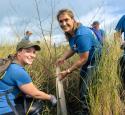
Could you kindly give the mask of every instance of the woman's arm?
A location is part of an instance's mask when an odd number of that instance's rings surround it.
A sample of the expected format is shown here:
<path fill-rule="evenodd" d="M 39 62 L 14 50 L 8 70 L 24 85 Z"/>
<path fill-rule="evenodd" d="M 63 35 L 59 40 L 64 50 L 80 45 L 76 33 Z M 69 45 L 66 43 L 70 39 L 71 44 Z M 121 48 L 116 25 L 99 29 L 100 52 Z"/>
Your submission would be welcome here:
<path fill-rule="evenodd" d="M 51 95 L 48 94 L 42 91 L 38 90 L 32 82 L 30 83 L 29 83 L 19 86 L 19 89 L 26 94 L 29 95 L 34 98 L 38 99 L 47 100 L 51 100 Z"/>
<path fill-rule="evenodd" d="M 69 58 L 74 55 L 75 52 L 71 49 L 69 49 L 69 50 L 65 52 L 62 58 L 65 60 Z"/>
<path fill-rule="evenodd" d="M 63 56 L 56 61 L 56 65 L 60 65 L 67 59 L 74 55 L 76 53 L 71 49 L 69 49 L 69 50 L 65 52 Z"/>
<path fill-rule="evenodd" d="M 90 51 L 86 52 L 80 55 L 79 61 L 78 59 L 70 68 L 68 68 L 69 73 L 70 72 L 71 72 L 79 68 L 87 62 L 89 54 L 89 52 Z"/>
<path fill-rule="evenodd" d="M 90 51 L 86 52 L 80 55 L 79 61 L 78 59 L 75 63 L 74 61 L 74 64 L 72 66 L 65 70 L 59 73 L 61 77 L 60 80 L 64 79 L 67 75 L 68 74 L 69 74 L 73 71 L 79 68 L 87 62 L 89 54 L 89 52 Z"/>

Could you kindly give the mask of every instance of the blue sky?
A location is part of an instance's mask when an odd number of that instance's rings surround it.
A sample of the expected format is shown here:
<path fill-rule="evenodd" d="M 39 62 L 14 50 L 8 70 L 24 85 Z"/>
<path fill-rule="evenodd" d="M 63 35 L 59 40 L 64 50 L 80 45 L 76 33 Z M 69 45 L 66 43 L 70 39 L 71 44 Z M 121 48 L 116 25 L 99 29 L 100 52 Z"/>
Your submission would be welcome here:
<path fill-rule="evenodd" d="M 40 40 L 42 36 L 39 18 L 40 18 L 42 27 L 43 31 L 44 29 L 44 34 L 47 39 L 49 35 L 50 37 L 51 26 L 52 24 L 52 38 L 54 42 L 58 42 L 65 39 L 63 38 L 63 34 L 57 23 L 56 19 L 56 15 L 59 9 L 65 8 L 69 8 L 70 9 L 74 12 L 76 20 L 80 21 L 81 22 L 86 26 L 90 26 L 92 22 L 92 21 L 97 20 L 101 23 L 101 27 L 107 31 L 107 32 L 114 31 L 114 28 L 119 19 L 122 15 L 125 15 L 125 0 L 0 0 L 0 9 L 1 7 L 0 14 L 0 42 L 4 42 L 8 41 L 11 42 L 18 38 L 22 38 L 25 30 L 31 30 L 33 33 L 33 37 L 32 35 L 31 39 L 36 39 Z M 34 1 L 37 1 L 37 3 L 39 11 L 39 17 L 37 11 L 36 2 Z"/>

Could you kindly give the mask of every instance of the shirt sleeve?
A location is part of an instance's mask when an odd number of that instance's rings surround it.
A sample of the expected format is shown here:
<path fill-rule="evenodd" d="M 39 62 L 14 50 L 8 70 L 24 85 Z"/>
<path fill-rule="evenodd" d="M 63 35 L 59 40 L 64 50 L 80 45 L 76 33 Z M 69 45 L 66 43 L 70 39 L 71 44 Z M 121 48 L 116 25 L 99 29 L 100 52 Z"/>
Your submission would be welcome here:
<path fill-rule="evenodd" d="M 17 73 L 16 71 L 14 77 L 13 75 L 13 80 L 17 86 L 19 86 L 32 82 L 31 78 L 27 72 L 22 68 L 23 69 L 20 69 Z"/>
<path fill-rule="evenodd" d="M 105 38 L 106 34 L 106 32 L 104 30 L 100 29 L 102 37 Z"/>
<path fill-rule="evenodd" d="M 119 32 L 119 31 L 123 32 L 123 30 L 125 19 L 125 15 L 121 17 L 116 26 L 115 30 Z"/>
<path fill-rule="evenodd" d="M 83 53 L 89 51 L 91 47 L 91 42 L 90 37 L 83 35 L 85 36 L 81 35 L 78 35 L 80 36 L 77 36 L 76 44 L 78 49 L 78 53 Z"/>

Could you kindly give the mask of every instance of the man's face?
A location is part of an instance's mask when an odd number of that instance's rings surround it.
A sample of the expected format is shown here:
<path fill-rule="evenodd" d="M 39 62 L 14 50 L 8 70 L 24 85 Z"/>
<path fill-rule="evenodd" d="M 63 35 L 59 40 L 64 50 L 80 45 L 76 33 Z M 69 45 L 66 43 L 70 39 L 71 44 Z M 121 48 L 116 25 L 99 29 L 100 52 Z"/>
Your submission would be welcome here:
<path fill-rule="evenodd" d="M 71 33 L 73 29 L 74 25 L 74 21 L 75 23 L 74 19 L 73 19 L 66 13 L 64 13 L 60 15 L 58 21 L 60 26 L 64 32 L 66 32 Z"/>
<path fill-rule="evenodd" d="M 98 30 L 99 28 L 99 24 L 95 24 L 93 27 Z"/>
<path fill-rule="evenodd" d="M 31 65 L 36 56 L 36 51 L 34 47 L 30 47 L 32 48 L 22 49 L 22 50 L 17 53 L 19 54 L 17 54 L 19 58 L 18 59 L 19 63 L 22 65 L 28 65 L 26 64 Z"/>

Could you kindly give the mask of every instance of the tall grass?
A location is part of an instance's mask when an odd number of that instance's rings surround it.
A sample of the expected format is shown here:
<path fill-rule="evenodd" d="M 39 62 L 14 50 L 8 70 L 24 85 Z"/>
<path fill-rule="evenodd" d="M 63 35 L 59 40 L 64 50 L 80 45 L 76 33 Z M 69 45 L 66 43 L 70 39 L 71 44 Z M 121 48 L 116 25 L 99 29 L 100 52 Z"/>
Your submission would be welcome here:
<path fill-rule="evenodd" d="M 117 71 L 118 64 L 118 60 L 121 53 L 119 46 L 120 46 L 119 42 L 110 42 L 112 43 L 108 43 L 104 46 L 103 51 L 102 57 L 98 67 L 97 67 L 94 78 L 93 78 L 90 89 L 90 96 L 91 114 L 94 115 L 124 115 L 125 113 L 123 113 L 124 106 L 120 99 L 120 92 L 121 88 L 122 88 L 120 79 L 118 76 L 118 69 Z"/>
<path fill-rule="evenodd" d="M 124 105 L 120 98 L 120 95 L 119 90 L 122 88 L 121 83 L 117 73 L 117 66 L 119 57 L 121 53 L 119 46 L 119 42 L 108 41 L 105 45 L 104 45 L 102 57 L 98 67 L 97 67 L 93 78 L 89 89 L 90 101 L 91 111 L 91 115 L 124 115 L 123 111 L 124 109 Z M 32 78 L 34 83 L 39 89 L 44 91 L 48 93 L 56 94 L 55 89 L 55 77 L 55 61 L 63 54 L 64 50 L 66 50 L 67 46 L 61 46 L 57 47 L 53 46 L 47 46 L 43 43 L 40 43 L 42 51 L 38 52 L 38 56 L 36 60 L 34 62 L 32 66 L 28 67 L 26 67 Z M 65 91 L 67 103 L 67 109 L 70 111 L 72 107 L 75 112 L 79 109 L 79 97 L 78 93 L 79 79 L 79 72 L 77 71 L 75 72 L 74 72 L 65 79 L 64 82 Z M 15 46 L 5 45 L 7 46 L 4 46 L 0 47 L 0 57 L 4 57 L 11 53 L 15 53 Z M 49 104 L 50 103 L 46 103 L 46 105 L 42 115 L 56 115 L 56 109 L 52 109 L 48 106 Z M 61 69 L 66 69 L 79 57 L 75 56 L 68 61 L 67 61 L 64 66 L 63 65 Z M 49 47 L 49 52 L 48 50 Z"/>

